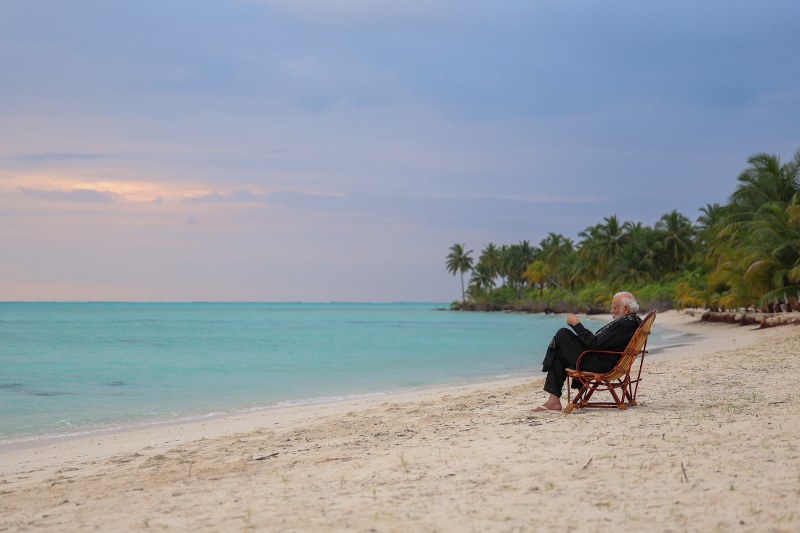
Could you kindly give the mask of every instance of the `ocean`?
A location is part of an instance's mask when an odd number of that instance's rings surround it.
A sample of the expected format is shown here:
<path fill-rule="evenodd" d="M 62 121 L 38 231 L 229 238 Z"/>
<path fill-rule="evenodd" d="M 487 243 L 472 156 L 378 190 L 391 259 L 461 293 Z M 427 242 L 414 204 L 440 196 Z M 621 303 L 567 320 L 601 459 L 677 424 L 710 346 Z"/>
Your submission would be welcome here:
<path fill-rule="evenodd" d="M 564 326 L 564 316 L 454 312 L 446 311 L 446 304 L 246 303 L 0 303 L 0 444 L 268 408 L 353 398 L 425 387 L 531 375 L 539 378 L 544 349 L 557 328 Z M 590 320 L 586 327 L 596 328 L 603 322 Z"/>

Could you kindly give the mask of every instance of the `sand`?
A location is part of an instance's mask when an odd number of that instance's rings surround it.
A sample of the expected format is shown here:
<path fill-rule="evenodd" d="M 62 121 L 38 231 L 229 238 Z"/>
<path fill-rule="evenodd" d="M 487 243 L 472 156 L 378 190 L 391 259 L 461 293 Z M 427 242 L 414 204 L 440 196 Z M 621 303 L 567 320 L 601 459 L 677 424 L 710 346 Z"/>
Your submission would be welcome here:
<path fill-rule="evenodd" d="M 192 423 L 167 425 L 0 449 L 0 531 L 174 530 L 183 531 L 611 531 L 800 531 L 800 419 L 794 377 L 800 375 L 800 327 L 791 326 L 762 330 L 723 324 L 703 324 L 688 314 L 669 312 L 658 316 L 657 324 L 698 335 L 698 343 L 670 348 L 647 361 L 638 405 L 627 410 L 581 410 L 571 414 L 529 412 L 544 400 L 541 373 L 525 379 L 460 386 L 331 404 L 272 410 Z"/>

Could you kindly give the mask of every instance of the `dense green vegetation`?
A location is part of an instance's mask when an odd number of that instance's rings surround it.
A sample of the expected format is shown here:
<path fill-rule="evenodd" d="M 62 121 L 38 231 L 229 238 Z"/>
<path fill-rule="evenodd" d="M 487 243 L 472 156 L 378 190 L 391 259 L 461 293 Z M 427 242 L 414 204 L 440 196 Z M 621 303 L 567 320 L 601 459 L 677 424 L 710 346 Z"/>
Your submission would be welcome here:
<path fill-rule="evenodd" d="M 464 244 L 453 245 L 447 258 L 447 270 L 462 277 L 462 300 L 453 304 L 455 308 L 494 309 L 555 310 L 607 308 L 612 294 L 620 290 L 631 290 L 646 308 L 686 307 L 771 309 L 774 303 L 789 302 L 796 310 L 800 296 L 800 153 L 799 149 L 791 161 L 782 164 L 777 156 L 762 153 L 751 157 L 727 203 L 705 205 L 695 222 L 675 210 L 662 216 L 652 227 L 639 222 L 621 221 L 613 215 L 579 233 L 578 242 L 552 231 L 535 247 L 527 241 L 509 245 L 487 244 L 476 260 Z M 464 275 L 469 273 L 468 286 L 464 287 Z"/>

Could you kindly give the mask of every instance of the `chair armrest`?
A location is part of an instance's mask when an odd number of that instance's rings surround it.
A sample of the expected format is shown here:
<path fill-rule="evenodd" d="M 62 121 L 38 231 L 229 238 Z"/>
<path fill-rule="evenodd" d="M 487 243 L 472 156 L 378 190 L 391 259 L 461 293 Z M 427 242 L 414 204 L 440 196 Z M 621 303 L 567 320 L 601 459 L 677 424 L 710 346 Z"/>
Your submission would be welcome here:
<path fill-rule="evenodd" d="M 585 355 L 590 354 L 615 355 L 619 356 L 621 357 L 624 353 L 624 351 L 616 351 L 594 350 L 588 350 L 581 353 L 578 358 L 576 362 L 576 369 L 575 367 L 576 372 L 581 372 L 580 367 L 581 361 Z"/>

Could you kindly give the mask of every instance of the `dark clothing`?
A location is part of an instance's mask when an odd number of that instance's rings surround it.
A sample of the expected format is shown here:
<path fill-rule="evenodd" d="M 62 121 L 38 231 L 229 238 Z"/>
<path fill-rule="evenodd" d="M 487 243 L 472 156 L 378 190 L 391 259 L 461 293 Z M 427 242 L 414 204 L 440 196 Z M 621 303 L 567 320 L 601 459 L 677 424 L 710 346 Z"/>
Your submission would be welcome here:
<path fill-rule="evenodd" d="M 575 368 L 578 357 L 585 351 L 592 350 L 623 351 L 626 347 L 641 322 L 641 318 L 632 313 L 613 320 L 598 330 L 593 334 L 580 323 L 572 327 L 574 332 L 567 328 L 561 328 L 552 339 L 548 347 L 543 363 L 543 372 L 547 372 L 544 390 L 561 398 L 563 385 L 566 380 L 565 368 Z M 606 372 L 612 369 L 618 360 L 617 356 L 595 354 L 584 357 L 581 362 L 581 371 Z"/>

